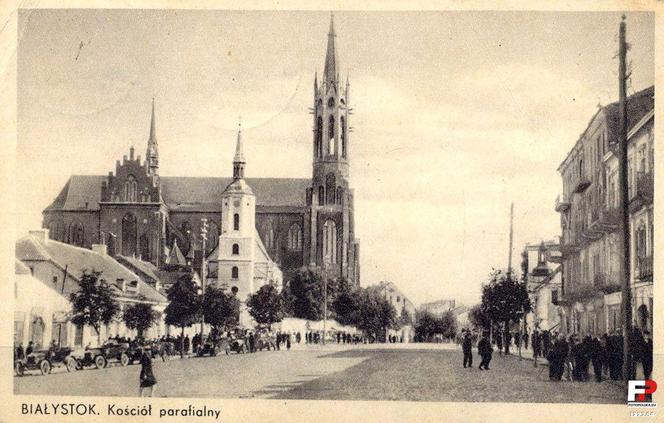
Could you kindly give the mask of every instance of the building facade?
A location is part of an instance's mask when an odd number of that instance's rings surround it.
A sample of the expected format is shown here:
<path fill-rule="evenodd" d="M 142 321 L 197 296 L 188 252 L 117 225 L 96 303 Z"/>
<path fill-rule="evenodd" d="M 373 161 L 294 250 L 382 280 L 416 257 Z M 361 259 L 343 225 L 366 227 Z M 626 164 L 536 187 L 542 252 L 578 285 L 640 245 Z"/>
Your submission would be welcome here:
<path fill-rule="evenodd" d="M 414 305 L 404 294 L 397 285 L 389 281 L 381 281 L 377 287 L 387 301 L 396 309 L 397 321 L 401 323 L 401 326 L 398 330 L 394 329 L 389 329 L 387 335 L 396 337 L 399 342 L 412 342 L 415 334 L 414 327 L 416 309 Z"/>
<path fill-rule="evenodd" d="M 168 301 L 166 297 L 155 288 L 107 254 L 105 245 L 94 244 L 90 250 L 49 239 L 48 230 L 34 231 L 16 242 L 16 258 L 27 269 L 33 281 L 29 285 L 17 279 L 17 302 L 14 325 L 16 339 L 21 338 L 20 331 L 21 322 L 30 322 L 23 324 L 23 340 L 42 340 L 41 347 L 48 347 L 45 343 L 55 340 L 58 345 L 77 348 L 89 345 L 94 346 L 115 335 L 135 337 L 136 332 L 127 328 L 122 320 L 122 312 L 131 305 L 140 303 L 149 304 L 158 315 L 157 323 L 144 334 L 147 339 L 159 337 L 167 333 L 162 316 Z M 72 312 L 69 300 L 70 295 L 78 291 L 81 277 L 87 271 L 101 271 L 100 279 L 108 284 L 115 299 L 120 307 L 120 311 L 109 325 L 102 327 L 98 335 L 91 326 L 77 326 L 71 323 Z M 35 280 L 42 285 L 38 292 L 34 290 Z M 25 336 L 25 326 L 29 326 L 29 335 Z M 28 307 L 26 303 L 36 303 Z M 20 319 L 22 311 L 24 319 Z"/>
<path fill-rule="evenodd" d="M 526 245 L 522 254 L 522 274 L 528 290 L 532 306 L 532 310 L 526 317 L 527 328 L 552 331 L 558 330 L 560 323 L 560 309 L 559 302 L 562 286 L 562 266 L 560 261 L 559 247 L 555 241 L 543 242 L 538 245 Z"/>
<path fill-rule="evenodd" d="M 562 297 L 563 313 L 561 325 L 564 332 L 600 334 L 620 329 L 620 302 L 622 242 L 620 232 L 618 161 L 618 132 L 619 116 L 618 103 L 613 103 L 598 110 L 577 142 L 558 169 L 563 179 L 563 195 L 556 200 L 555 210 L 560 212 L 562 233 L 560 246 L 562 267 Z M 648 301 L 647 289 L 641 288 L 652 282 L 652 250 L 652 237 L 653 137 L 654 86 L 631 95 L 627 100 L 628 141 L 629 145 L 628 169 L 630 192 L 630 217 L 633 243 L 638 236 L 639 250 L 630 252 L 635 272 L 641 256 L 643 275 L 632 275 L 632 287 L 635 294 L 637 281 L 650 317 L 653 305 Z"/>
<path fill-rule="evenodd" d="M 154 99 L 145 160 L 136 155 L 133 147 L 108 175 L 72 176 L 56 198 L 43 212 L 43 227 L 48 229 L 53 239 L 89 249 L 93 244 L 106 244 L 111 254 L 140 258 L 162 268 L 174 246 L 200 267 L 203 258 L 214 259 L 224 220 L 223 194 L 233 178 L 197 178 L 160 176 L 159 171 L 159 152 L 156 131 Z M 312 140 L 313 171 L 311 179 L 281 178 L 249 178 L 245 180 L 255 196 L 255 227 L 266 253 L 287 273 L 306 265 L 325 267 L 331 276 L 342 277 L 360 285 L 359 242 L 355 237 L 354 218 L 354 199 L 349 177 L 349 163 L 351 155 L 350 132 L 349 82 L 341 83 L 334 20 L 330 24 L 324 70 L 321 82 L 315 75 L 313 94 L 313 116 L 314 130 Z M 202 218 L 208 221 L 208 241 L 203 249 L 201 236 Z"/>

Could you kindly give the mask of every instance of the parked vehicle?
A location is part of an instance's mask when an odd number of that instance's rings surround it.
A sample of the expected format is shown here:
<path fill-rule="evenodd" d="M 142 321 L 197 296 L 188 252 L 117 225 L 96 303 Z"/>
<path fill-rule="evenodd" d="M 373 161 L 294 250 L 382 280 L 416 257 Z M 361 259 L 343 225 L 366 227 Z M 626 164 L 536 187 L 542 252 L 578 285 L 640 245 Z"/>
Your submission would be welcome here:
<path fill-rule="evenodd" d="M 23 358 L 14 360 L 15 373 L 19 376 L 23 376 L 26 371 L 36 370 L 40 370 L 42 375 L 49 374 L 54 367 L 58 367 L 65 366 L 69 372 L 77 370 L 77 361 L 72 355 L 72 349 L 67 347 L 49 350 L 35 351 Z"/>
<path fill-rule="evenodd" d="M 221 349 L 222 341 L 211 338 L 213 337 L 208 337 L 201 347 L 199 347 L 197 354 L 200 357 L 207 355 L 212 356 L 216 356 Z"/>
<path fill-rule="evenodd" d="M 219 348 L 223 350 L 227 355 L 233 352 L 240 354 L 248 353 L 248 348 L 244 339 L 242 338 L 223 338 L 220 342 Z"/>
<path fill-rule="evenodd" d="M 94 366 L 98 369 L 104 368 L 111 362 L 117 362 L 124 366 L 130 364 L 135 357 L 136 350 L 130 348 L 129 343 L 119 343 L 112 341 L 104 343 L 101 347 L 91 348 L 86 348 L 81 355 L 77 357 L 79 368 Z"/>
<path fill-rule="evenodd" d="M 262 332 L 258 334 L 255 347 L 257 351 L 262 351 L 263 349 L 272 350 L 276 350 L 276 339 L 275 335 L 266 332 Z"/>

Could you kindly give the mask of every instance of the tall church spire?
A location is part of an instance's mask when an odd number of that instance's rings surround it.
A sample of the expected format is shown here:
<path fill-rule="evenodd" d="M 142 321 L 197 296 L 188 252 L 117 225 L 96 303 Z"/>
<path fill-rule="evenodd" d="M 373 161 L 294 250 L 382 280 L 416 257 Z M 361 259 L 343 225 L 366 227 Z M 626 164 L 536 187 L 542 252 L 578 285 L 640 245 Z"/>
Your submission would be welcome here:
<path fill-rule="evenodd" d="M 238 129 L 236 149 L 233 164 L 233 177 L 235 180 L 244 178 L 244 167 L 246 163 L 243 153 L 242 145 L 241 124 L 241 120 L 238 124 Z"/>
<path fill-rule="evenodd" d="M 156 136 L 155 123 L 155 100 L 153 96 L 152 101 L 151 120 L 150 131 L 147 148 L 146 159 L 148 171 L 149 174 L 158 175 L 158 145 Z"/>
<path fill-rule="evenodd" d="M 337 81 L 338 71 L 338 59 L 336 51 L 335 44 L 336 35 L 334 25 L 334 16 L 335 15 L 331 14 L 327 48 L 325 63 L 324 74 L 324 81 L 329 83 L 332 82 Z"/>

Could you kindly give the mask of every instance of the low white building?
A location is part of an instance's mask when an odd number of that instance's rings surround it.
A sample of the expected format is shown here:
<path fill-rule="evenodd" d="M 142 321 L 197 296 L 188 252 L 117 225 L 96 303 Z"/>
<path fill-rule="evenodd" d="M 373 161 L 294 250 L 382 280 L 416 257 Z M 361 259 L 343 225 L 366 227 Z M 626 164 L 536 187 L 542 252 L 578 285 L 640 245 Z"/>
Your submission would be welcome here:
<path fill-rule="evenodd" d="M 122 313 L 127 306 L 138 303 L 149 303 L 159 315 L 158 322 L 143 335 L 147 338 L 155 338 L 165 334 L 163 319 L 163 312 L 167 304 L 167 299 L 160 293 L 135 274 L 107 254 L 105 245 L 94 245 L 91 250 L 49 239 L 47 230 L 30 231 L 30 234 L 16 241 L 16 257 L 28 271 L 34 280 L 42 284 L 46 290 L 39 288 L 45 294 L 43 298 L 35 298 L 37 291 L 17 289 L 16 294 L 15 337 L 39 339 L 39 333 L 43 325 L 42 346 L 46 346 L 54 338 L 61 346 L 80 347 L 88 345 L 94 346 L 110 337 L 118 335 L 132 337 L 136 336 L 135 331 L 129 330 L 122 321 Z M 101 271 L 100 279 L 108 284 L 120 307 L 120 311 L 113 322 L 102 328 L 98 335 L 91 326 L 82 327 L 71 324 L 71 305 L 68 300 L 71 294 L 78 291 L 81 276 L 87 271 Z M 19 333 L 19 327 L 23 327 L 23 334 Z"/>
<path fill-rule="evenodd" d="M 538 245 L 526 245 L 522 254 L 522 270 L 525 276 L 532 307 L 532 311 L 526 316 L 526 322 L 529 330 L 537 329 L 542 330 L 554 330 L 560 326 L 560 308 L 557 303 L 562 290 L 562 266 L 554 262 L 559 256 L 558 246 L 555 241 L 548 242 L 542 242 Z"/>

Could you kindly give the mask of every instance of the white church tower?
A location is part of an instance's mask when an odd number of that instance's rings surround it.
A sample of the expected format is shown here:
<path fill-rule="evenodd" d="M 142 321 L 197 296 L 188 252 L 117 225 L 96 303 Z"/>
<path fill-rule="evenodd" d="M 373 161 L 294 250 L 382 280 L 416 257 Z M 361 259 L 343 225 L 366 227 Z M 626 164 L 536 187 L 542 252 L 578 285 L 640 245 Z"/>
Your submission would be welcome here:
<path fill-rule="evenodd" d="M 236 286 L 238 298 L 244 303 L 248 294 L 255 292 L 254 283 L 255 233 L 255 213 L 256 199 L 254 193 L 244 179 L 244 168 L 246 163 L 242 149 L 242 135 L 240 126 L 238 130 L 236 150 L 233 163 L 233 180 L 226 188 L 222 194 L 221 233 L 218 246 L 218 280 L 222 286 L 226 286 L 232 290 Z"/>

